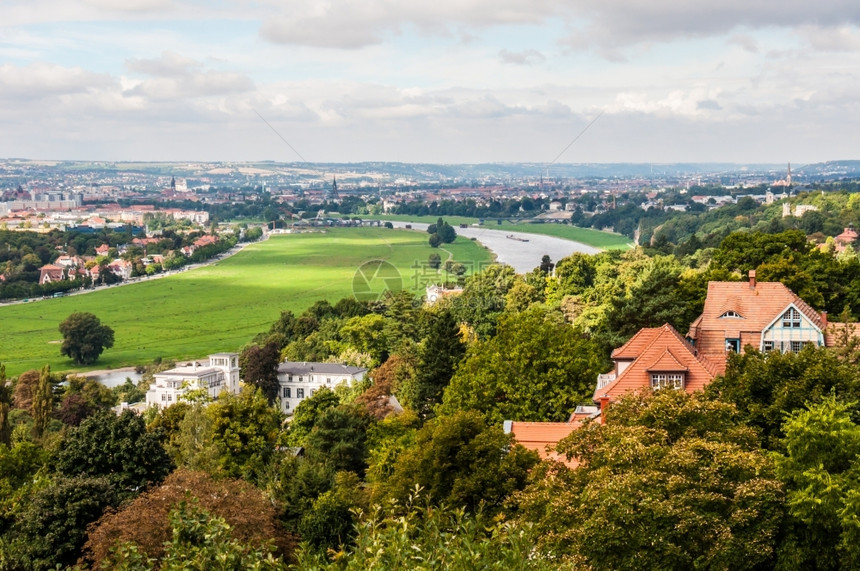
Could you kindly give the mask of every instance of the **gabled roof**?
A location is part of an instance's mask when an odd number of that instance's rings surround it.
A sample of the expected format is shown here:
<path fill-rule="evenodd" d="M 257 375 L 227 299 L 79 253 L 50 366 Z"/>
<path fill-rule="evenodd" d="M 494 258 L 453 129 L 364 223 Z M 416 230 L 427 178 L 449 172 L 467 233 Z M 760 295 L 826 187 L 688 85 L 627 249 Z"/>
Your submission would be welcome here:
<path fill-rule="evenodd" d="M 699 337 L 702 331 L 725 331 L 730 329 L 735 331 L 761 332 L 787 309 L 792 304 L 820 330 L 824 325 L 821 315 L 783 284 L 779 282 L 758 282 L 752 286 L 747 282 L 709 282 L 703 313 L 693 323 L 690 328 L 689 337 L 695 339 Z M 744 318 L 741 320 L 719 319 L 727 311 L 734 311 Z"/>
<path fill-rule="evenodd" d="M 604 395 L 613 400 L 627 392 L 650 387 L 650 372 L 685 372 L 685 389 L 690 392 L 702 389 L 719 371 L 718 366 L 703 356 L 697 354 L 694 347 L 687 341 L 668 323 L 661 327 L 640 330 L 622 349 L 623 359 L 634 359 L 614 380 L 604 387 L 595 389 L 594 398 L 595 402 Z M 640 348 L 635 356 L 631 348 Z M 617 358 L 613 351 L 613 359 Z"/>

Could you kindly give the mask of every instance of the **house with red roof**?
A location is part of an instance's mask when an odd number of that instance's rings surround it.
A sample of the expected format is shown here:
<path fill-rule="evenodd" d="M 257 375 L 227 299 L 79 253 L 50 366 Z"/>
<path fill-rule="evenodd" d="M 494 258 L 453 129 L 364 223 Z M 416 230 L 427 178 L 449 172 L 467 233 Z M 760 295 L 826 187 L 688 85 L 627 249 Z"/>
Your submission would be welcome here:
<path fill-rule="evenodd" d="M 828 346 L 826 335 L 828 324 L 826 312 L 817 312 L 781 282 L 757 282 L 754 271 L 750 271 L 748 282 L 709 282 L 703 312 L 691 325 L 687 337 L 693 344 L 698 352 L 719 365 L 720 371 L 724 371 L 728 354 L 732 352 L 743 352 L 747 345 L 761 351 L 799 352 L 806 344 L 818 347 Z"/>
<path fill-rule="evenodd" d="M 554 445 L 589 420 L 602 422 L 602 414 L 606 407 L 626 393 L 650 388 L 654 390 L 667 388 L 691 392 L 700 391 L 718 375 L 724 373 L 728 355 L 733 352 L 742 352 L 749 346 L 761 351 L 799 352 L 804 346 L 828 347 L 838 345 L 845 337 L 860 336 L 860 323 L 828 323 L 826 312 L 817 312 L 781 282 L 757 282 L 753 270 L 747 282 L 709 282 L 703 312 L 692 324 L 685 339 L 668 323 L 661 327 L 642 329 L 623 345 L 612 352 L 613 370 L 598 376 L 593 401 L 601 406 L 580 406 L 566 423 L 519 422 L 505 421 L 505 431 L 514 435 L 517 442 L 537 452 L 542 458 L 561 461 L 574 468 L 577 461 L 560 457 L 553 449 Z"/>
<path fill-rule="evenodd" d="M 39 268 L 40 272 L 39 283 L 41 285 L 61 281 L 65 279 L 64 268 L 61 266 L 50 264 L 46 264 Z"/>
<path fill-rule="evenodd" d="M 843 232 L 835 237 L 834 240 L 835 249 L 837 253 L 841 252 L 852 246 L 858 240 L 858 233 L 854 230 L 853 226 L 846 227 Z"/>

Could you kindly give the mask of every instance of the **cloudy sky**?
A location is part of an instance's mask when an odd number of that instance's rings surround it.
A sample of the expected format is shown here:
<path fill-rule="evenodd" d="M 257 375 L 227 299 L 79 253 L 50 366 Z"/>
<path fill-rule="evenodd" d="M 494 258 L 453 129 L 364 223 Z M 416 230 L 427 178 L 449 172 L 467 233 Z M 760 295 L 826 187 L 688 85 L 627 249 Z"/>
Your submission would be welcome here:
<path fill-rule="evenodd" d="M 808 162 L 860 158 L 860 6 L 856 0 L 646 0 L 1 0 L 0 5 L 0 157 L 109 160 L 301 160 L 314 162 L 393 161 L 452 163 L 495 162 L 705 162 Z M 590 122 L 595 121 L 567 151 L 561 152 Z"/>

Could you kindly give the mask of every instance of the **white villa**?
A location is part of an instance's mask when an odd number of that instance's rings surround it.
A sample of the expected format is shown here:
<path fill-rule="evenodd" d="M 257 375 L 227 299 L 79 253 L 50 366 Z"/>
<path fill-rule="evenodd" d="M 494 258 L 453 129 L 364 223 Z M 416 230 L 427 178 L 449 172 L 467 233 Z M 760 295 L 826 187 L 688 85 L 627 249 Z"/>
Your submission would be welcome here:
<path fill-rule="evenodd" d="M 215 398 L 223 391 L 229 391 L 233 393 L 240 393 L 238 353 L 218 353 L 209 355 L 207 364 L 194 361 L 154 375 L 154 379 L 146 395 L 146 406 L 156 405 L 161 408 L 167 407 L 179 401 L 180 397 L 188 390 L 206 389 L 210 398 Z"/>
<path fill-rule="evenodd" d="M 350 386 L 355 382 L 363 379 L 367 369 L 335 363 L 303 362 L 292 362 L 288 361 L 280 364 L 278 368 L 278 375 L 280 390 L 281 410 L 289 415 L 302 400 L 311 396 L 320 388 L 325 387 L 332 389 L 343 382 Z"/>

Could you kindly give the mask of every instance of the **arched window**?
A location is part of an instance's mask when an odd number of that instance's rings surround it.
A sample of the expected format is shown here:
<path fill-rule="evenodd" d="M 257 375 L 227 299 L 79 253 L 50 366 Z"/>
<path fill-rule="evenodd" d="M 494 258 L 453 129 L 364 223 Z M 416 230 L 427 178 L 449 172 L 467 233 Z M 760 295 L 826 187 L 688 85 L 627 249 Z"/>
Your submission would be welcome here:
<path fill-rule="evenodd" d="M 796 309 L 792 307 L 785 312 L 782 317 L 783 327 L 786 328 L 801 328 L 801 316 L 800 312 Z"/>

